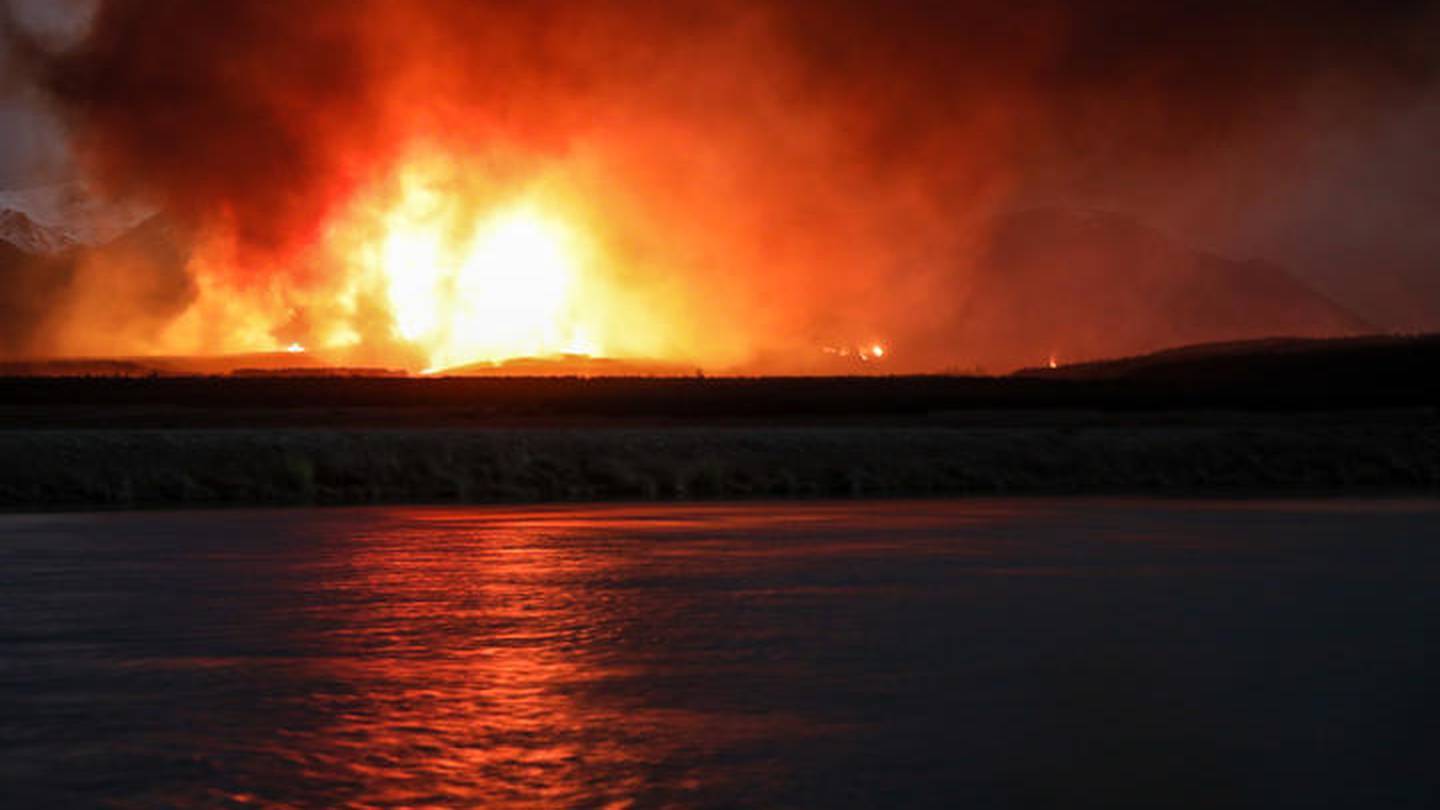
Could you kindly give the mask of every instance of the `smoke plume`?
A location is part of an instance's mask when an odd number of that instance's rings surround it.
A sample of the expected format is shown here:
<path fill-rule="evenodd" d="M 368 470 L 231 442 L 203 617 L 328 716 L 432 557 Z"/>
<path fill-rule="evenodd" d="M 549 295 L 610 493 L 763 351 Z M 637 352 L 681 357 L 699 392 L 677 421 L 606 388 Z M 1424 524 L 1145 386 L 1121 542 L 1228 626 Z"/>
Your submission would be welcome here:
<path fill-rule="evenodd" d="M 794 368 L 819 345 L 878 340 L 896 345 L 895 368 L 1008 367 L 1035 362 L 1041 345 L 1064 352 L 1070 323 L 1103 321 L 1072 283 L 1052 297 L 1031 277 L 1023 288 L 1028 304 L 988 308 L 984 299 L 1010 271 L 990 265 L 996 232 L 1015 242 L 1013 211 L 1059 206 L 1126 212 L 1205 248 L 1253 244 L 1254 222 L 1294 222 L 1304 191 L 1337 171 L 1329 143 L 1374 143 L 1396 119 L 1434 102 L 1440 16 L 1432 3 L 1240 2 L 1137 4 L 1104 0 L 1009 3 L 835 0 L 543 0 L 521 3 L 462 0 L 230 0 L 100 0 L 84 36 L 64 48 L 46 47 L 10 23 L 8 40 L 66 123 L 78 167 L 107 193 L 150 201 L 197 240 L 199 284 L 255 291 L 287 315 L 257 328 L 279 339 L 302 339 L 324 311 L 314 294 L 337 269 L 317 248 L 365 190 L 383 188 L 398 166 L 416 155 L 455 155 L 472 168 L 465 188 L 477 204 L 538 183 L 558 186 L 596 233 L 633 317 L 665 320 L 668 339 L 630 348 L 717 367 Z M 1340 321 L 1273 321 L 1261 305 L 1249 323 L 1218 328 L 1213 337 L 1331 329 Z M 1085 351 L 1153 349 L 1172 335 L 1143 334 Z M 1045 258 L 1064 270 L 1067 233 L 1019 237 L 1057 245 Z M 190 330 L 186 349 L 234 349 L 223 337 Z M 1285 256 L 1306 256 L 1307 231 L 1271 240 Z M 1169 249 L 1118 258 L 1155 269 Z M 1134 267 L 1118 266 L 1096 285 L 1125 284 Z M 1418 227 L 1434 212 L 1406 210 Z"/>

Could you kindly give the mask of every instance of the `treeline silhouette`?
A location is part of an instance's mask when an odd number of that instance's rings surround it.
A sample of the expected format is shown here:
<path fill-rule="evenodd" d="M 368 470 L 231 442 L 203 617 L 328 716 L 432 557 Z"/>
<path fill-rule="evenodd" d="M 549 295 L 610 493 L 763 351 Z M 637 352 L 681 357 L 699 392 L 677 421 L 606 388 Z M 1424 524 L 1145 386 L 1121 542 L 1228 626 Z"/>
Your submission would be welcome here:
<path fill-rule="evenodd" d="M 1440 335 L 1329 340 L 1282 340 L 1194 347 L 1115 361 L 1021 372 L 1007 377 L 946 376 L 846 377 L 540 377 L 476 378 L 262 377 L 0 377 L 0 415 L 13 425 L 46 421 L 45 415 L 84 412 L 122 423 L 127 410 L 165 411 L 178 421 L 205 414 L 244 421 L 245 412 L 282 420 L 288 411 L 380 409 L 423 426 L 424 412 L 440 410 L 477 419 L 554 417 L 710 420 L 901 417 L 960 411 L 1033 410 L 1165 411 L 1230 409 L 1265 411 L 1440 407 Z"/>

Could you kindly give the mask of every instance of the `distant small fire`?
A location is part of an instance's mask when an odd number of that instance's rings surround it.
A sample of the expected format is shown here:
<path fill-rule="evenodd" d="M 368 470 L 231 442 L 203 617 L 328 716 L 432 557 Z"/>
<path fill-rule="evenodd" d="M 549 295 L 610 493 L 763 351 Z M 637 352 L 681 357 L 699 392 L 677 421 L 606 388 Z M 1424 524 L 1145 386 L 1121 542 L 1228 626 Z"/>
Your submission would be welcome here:
<path fill-rule="evenodd" d="M 880 362 L 886 358 L 888 351 L 884 345 L 877 342 L 852 345 L 827 345 L 822 347 L 821 351 L 826 354 L 842 358 L 852 358 L 864 363 Z"/>

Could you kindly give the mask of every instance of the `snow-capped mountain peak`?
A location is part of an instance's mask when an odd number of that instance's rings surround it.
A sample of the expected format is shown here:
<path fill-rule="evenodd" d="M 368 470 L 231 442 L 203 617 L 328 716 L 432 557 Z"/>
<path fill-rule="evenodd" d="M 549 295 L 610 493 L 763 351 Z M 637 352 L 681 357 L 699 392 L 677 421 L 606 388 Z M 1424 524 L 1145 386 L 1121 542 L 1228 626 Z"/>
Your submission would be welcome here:
<path fill-rule="evenodd" d="M 131 203 L 113 203 L 97 198 L 76 182 L 25 189 L 0 191 L 0 238 L 30 253 L 56 253 L 75 247 L 101 245 L 128 231 L 155 213 L 151 208 Z"/>
<path fill-rule="evenodd" d="M 35 222 L 23 212 L 4 208 L 0 213 L 0 241 L 7 242 L 25 252 L 32 254 L 51 254 L 62 253 L 77 246 L 77 240 L 71 235 L 62 230 L 41 225 Z"/>

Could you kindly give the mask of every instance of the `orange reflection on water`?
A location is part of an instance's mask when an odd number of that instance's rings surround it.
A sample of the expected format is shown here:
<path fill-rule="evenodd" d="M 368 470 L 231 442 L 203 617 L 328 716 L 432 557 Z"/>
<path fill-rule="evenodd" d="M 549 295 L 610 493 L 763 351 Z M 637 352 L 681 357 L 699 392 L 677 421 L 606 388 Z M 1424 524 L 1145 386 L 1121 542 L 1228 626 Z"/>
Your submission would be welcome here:
<path fill-rule="evenodd" d="M 293 730 L 277 743 L 299 774 L 329 798 L 349 794 L 356 806 L 623 806 L 649 788 L 651 800 L 674 801 L 703 786 L 700 775 L 682 772 L 699 752 L 755 736 L 774 737 L 784 718 L 715 717 L 658 704 L 634 683 L 655 681 L 654 656 L 634 633 L 634 619 L 648 609 L 615 585 L 648 563 L 643 544 L 625 544 L 626 520 L 587 519 L 582 527 L 538 515 L 489 513 L 482 523 L 472 514 L 420 510 L 346 539 L 345 564 L 327 572 L 323 624 L 335 628 L 319 641 L 328 648 L 310 660 L 307 676 L 328 686 L 306 696 L 310 709 L 322 708 L 325 721 L 311 730 Z M 578 533 L 615 535 L 617 543 L 573 542 Z M 664 796 L 653 795 L 657 769 L 665 769 Z"/>

